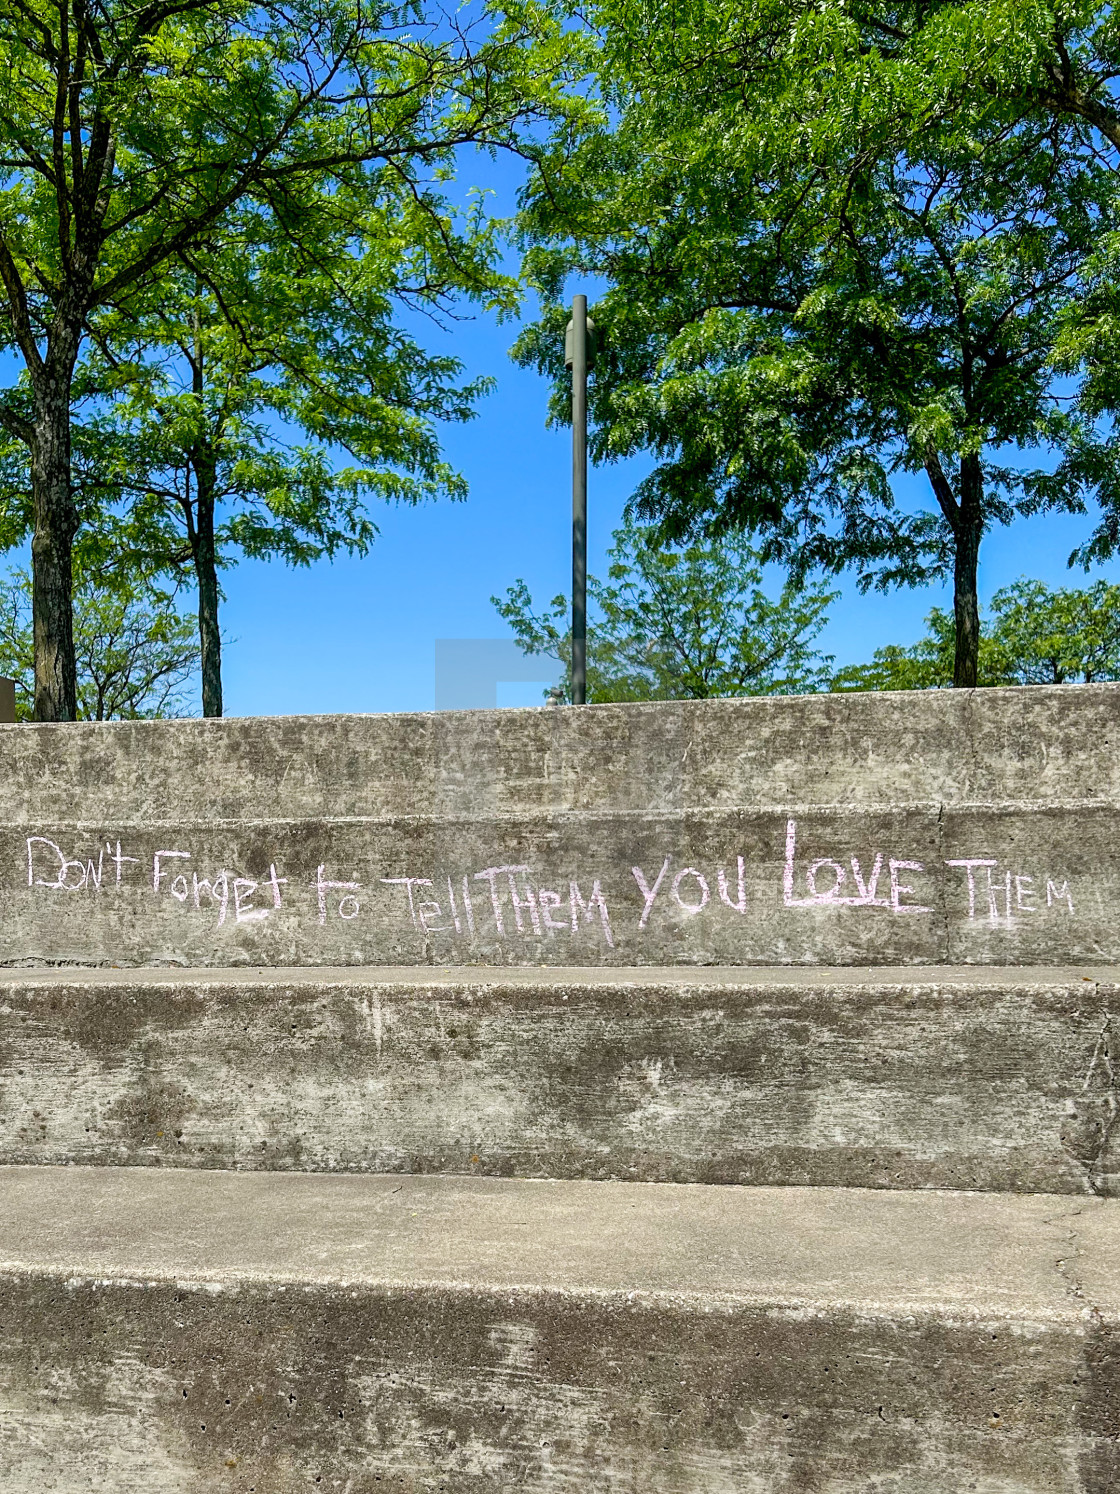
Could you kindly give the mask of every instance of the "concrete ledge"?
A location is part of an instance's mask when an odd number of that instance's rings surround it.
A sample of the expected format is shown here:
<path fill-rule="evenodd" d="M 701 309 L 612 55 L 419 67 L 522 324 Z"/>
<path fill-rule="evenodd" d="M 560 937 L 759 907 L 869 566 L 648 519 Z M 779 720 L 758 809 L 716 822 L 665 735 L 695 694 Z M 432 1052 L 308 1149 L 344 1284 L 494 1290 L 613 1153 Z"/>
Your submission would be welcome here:
<path fill-rule="evenodd" d="M 38 725 L 0 734 L 0 822 L 141 822 L 203 814 L 218 819 L 426 816 L 448 817 L 601 811 L 638 813 L 764 805 L 867 806 L 896 802 L 1052 801 L 1085 798 L 1120 800 L 1120 684 L 995 690 L 882 693 L 656 703 L 513 711 Z"/>
<path fill-rule="evenodd" d="M 1120 987 L 1115 970 L 929 969 L 925 970 L 385 970 L 4 972 L 0 979 L 0 1161 L 607 1178 L 647 1181 L 931 1187 L 1111 1194 L 1120 1189 L 1117 1081 L 1111 1054 L 1120 1017 Z"/>
<path fill-rule="evenodd" d="M 91 724 L 0 729 L 0 964 L 361 965 L 976 964 L 1120 963 L 1120 866 L 1114 852 L 1120 836 L 1120 685 L 1044 689 L 780 698 L 438 715 Z"/>
<path fill-rule="evenodd" d="M 281 797 L 270 820 L 225 822 L 173 816 L 170 802 L 161 821 L 0 825 L 0 964 L 356 965 L 977 964 L 1120 963 L 1119 803 L 899 804 L 861 809 L 778 807 L 678 811 L 438 818 L 288 820 Z"/>
<path fill-rule="evenodd" d="M 122 1278 L 225 1287 L 254 1282 L 541 1292 L 568 1291 L 805 1308 L 850 1310 L 881 1317 L 912 1313 L 958 1317 L 975 1312 L 1026 1322 L 1120 1324 L 1120 1201 L 937 1191 L 893 1193 L 849 1188 L 746 1188 L 446 1177 L 350 1177 L 196 1170 L 0 1167 L 0 1271 L 100 1280 Z"/>
<path fill-rule="evenodd" d="M 467 1491 L 637 1488 L 655 1494 L 721 1489 L 865 1491 L 876 1486 L 929 1494 L 972 1487 L 1031 1494 L 1099 1494 L 1119 1470 L 1114 1435 L 1120 1385 L 1120 1204 L 1049 1198 L 496 1181 L 26 1168 L 0 1171 L 0 1489 L 173 1491 L 290 1494 L 306 1487 Z"/>

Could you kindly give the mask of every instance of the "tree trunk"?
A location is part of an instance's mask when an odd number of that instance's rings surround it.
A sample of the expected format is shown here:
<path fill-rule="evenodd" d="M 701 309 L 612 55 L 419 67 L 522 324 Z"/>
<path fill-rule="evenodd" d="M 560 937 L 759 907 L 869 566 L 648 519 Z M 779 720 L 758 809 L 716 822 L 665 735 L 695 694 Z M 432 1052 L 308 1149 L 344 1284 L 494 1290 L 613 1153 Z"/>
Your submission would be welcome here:
<path fill-rule="evenodd" d="M 34 520 L 32 547 L 33 573 L 33 624 L 35 680 L 34 720 L 47 722 L 74 721 L 77 717 L 77 689 L 72 616 L 72 549 L 79 522 L 71 488 L 69 379 L 55 378 L 39 392 L 31 449 L 31 474 Z"/>
<path fill-rule="evenodd" d="M 978 682 L 978 660 L 980 636 L 980 622 L 977 585 L 978 556 L 982 530 L 982 474 L 978 455 L 968 455 L 961 458 L 959 519 L 955 531 L 954 595 L 955 642 L 954 687 L 975 688 Z"/>
<path fill-rule="evenodd" d="M 215 490 L 215 473 L 213 460 L 207 455 L 196 463 L 196 526 L 194 556 L 199 598 L 199 623 L 201 654 L 203 716 L 208 717 L 221 717 L 223 713 L 221 670 L 221 646 L 219 626 L 219 594 L 216 569 L 214 530 Z"/>

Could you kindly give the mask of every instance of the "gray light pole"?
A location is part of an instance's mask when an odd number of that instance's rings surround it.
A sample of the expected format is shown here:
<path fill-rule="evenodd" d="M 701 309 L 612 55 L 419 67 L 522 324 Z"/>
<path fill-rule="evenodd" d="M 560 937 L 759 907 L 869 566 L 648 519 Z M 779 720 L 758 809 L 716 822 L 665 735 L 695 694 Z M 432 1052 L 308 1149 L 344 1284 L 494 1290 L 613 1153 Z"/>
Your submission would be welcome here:
<path fill-rule="evenodd" d="M 571 687 L 573 704 L 584 704 L 586 700 L 586 588 L 587 566 L 587 396 L 588 336 L 587 297 L 575 294 L 565 340 L 565 361 L 572 374 L 572 414 L 573 448 L 572 486 L 573 506 Z"/>

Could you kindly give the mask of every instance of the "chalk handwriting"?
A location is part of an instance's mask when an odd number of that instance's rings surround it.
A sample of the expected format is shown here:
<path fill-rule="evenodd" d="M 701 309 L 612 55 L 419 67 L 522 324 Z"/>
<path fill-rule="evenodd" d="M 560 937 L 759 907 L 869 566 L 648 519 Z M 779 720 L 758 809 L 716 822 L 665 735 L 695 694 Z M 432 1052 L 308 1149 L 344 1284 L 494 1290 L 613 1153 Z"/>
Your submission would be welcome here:
<path fill-rule="evenodd" d="M 824 906 L 880 908 L 897 915 L 927 914 L 933 911 L 931 906 L 915 901 L 915 888 L 901 879 L 901 872 L 923 874 L 926 869 L 923 863 L 905 858 L 885 857 L 884 852 L 877 850 L 866 877 L 858 856 L 850 857 L 851 884 L 855 889 L 854 893 L 847 892 L 849 870 L 839 859 L 823 858 L 812 861 L 804 871 L 805 896 L 796 896 L 797 821 L 791 818 L 787 821 L 783 878 L 783 901 L 786 908 L 803 908 Z M 888 867 L 889 895 L 877 895 L 885 858 Z"/>
<path fill-rule="evenodd" d="M 613 950 L 620 927 L 640 935 L 650 928 L 753 916 L 765 920 L 774 907 L 841 913 L 859 909 L 890 917 L 928 917 L 938 907 L 1003 928 L 1050 913 L 1074 916 L 1076 899 L 1069 880 L 1042 869 L 1003 864 L 992 854 L 924 861 L 889 843 L 852 855 L 849 847 L 825 846 L 832 854 L 810 857 L 800 849 L 798 819 L 787 819 L 784 839 L 764 861 L 752 863 L 741 853 L 717 863 L 665 854 L 630 868 L 632 880 L 566 868 L 562 876 L 543 874 L 528 861 L 495 860 L 479 870 L 435 867 L 425 876 L 390 867 L 363 883 L 350 868 L 319 863 L 312 881 L 281 874 L 273 860 L 266 871 L 215 865 L 197 850 L 166 845 L 144 856 L 128 854 L 116 837 L 73 852 L 51 836 L 36 834 L 26 837 L 26 885 L 40 894 L 101 897 L 120 891 L 212 920 L 216 926 L 261 924 L 277 913 L 316 919 L 319 926 L 373 919 L 406 924 L 423 940 L 513 941 L 529 947 L 557 939 L 597 942 Z M 781 858 L 780 888 L 775 885 L 775 851 Z"/>
<path fill-rule="evenodd" d="M 967 882 L 968 917 L 970 921 L 986 914 L 991 924 L 1010 923 L 1019 916 L 1036 914 L 1041 911 L 1035 876 L 1005 869 L 1000 873 L 997 858 L 982 857 L 978 858 L 956 858 L 945 861 L 946 866 L 963 869 Z M 1046 907 L 1050 908 L 1062 900 L 1069 915 L 1075 912 L 1068 881 L 1063 881 L 1060 886 L 1046 878 Z M 979 878 L 979 872 L 984 872 L 983 882 Z"/>
<path fill-rule="evenodd" d="M 599 879 L 593 880 L 589 895 L 585 897 L 579 882 L 570 879 L 566 897 L 559 891 L 537 884 L 528 863 L 495 865 L 461 878 L 459 898 L 451 876 L 446 876 L 447 908 L 433 897 L 420 899 L 414 889 L 435 887 L 433 878 L 401 876 L 380 878 L 383 884 L 405 888 L 409 916 L 414 927 L 425 934 L 450 933 L 462 934 L 465 925 L 469 937 L 475 936 L 477 914 L 469 891 L 472 880 L 486 882 L 491 920 L 497 937 L 550 938 L 557 932 L 578 936 L 585 927 L 597 921 L 607 947 L 615 947 L 608 905 Z"/>
<path fill-rule="evenodd" d="M 344 881 L 326 880 L 324 876 L 326 868 L 324 864 L 319 864 L 316 874 L 316 887 L 319 924 L 326 925 L 328 913 L 328 893 L 336 893 L 342 890 L 344 894 L 335 905 L 333 898 L 329 902 L 341 920 L 350 921 L 356 918 L 360 911 L 360 903 L 353 894 L 360 889 L 361 885 L 358 881 Z"/>
<path fill-rule="evenodd" d="M 44 836 L 27 837 L 28 885 L 44 887 L 52 890 L 79 891 L 92 887 L 96 892 L 101 890 L 106 852 L 116 868 L 116 886 L 121 886 L 123 866 L 127 863 L 139 864 L 139 858 L 123 856 L 119 840 L 114 851 L 109 843 L 99 850 L 96 866 L 92 859 L 68 859 L 56 843 Z M 55 875 L 49 878 L 35 874 L 44 870 Z M 37 846 L 50 849 L 48 851 L 36 850 Z"/>
<path fill-rule="evenodd" d="M 644 906 L 638 922 L 639 930 L 644 929 L 646 925 L 662 882 L 669 867 L 671 858 L 667 856 L 651 888 L 647 882 L 644 874 L 638 866 L 632 866 L 632 874 L 636 880 L 644 899 Z"/>
<path fill-rule="evenodd" d="M 168 896 L 180 905 L 190 905 L 194 911 L 214 910 L 218 926 L 222 926 L 231 912 L 236 923 L 257 923 L 282 906 L 281 889 L 289 879 L 279 876 L 275 864 L 270 865 L 267 877 L 256 879 L 225 869 L 202 877 L 192 869 L 188 884 L 186 870 L 176 870 L 178 863 L 192 859 L 192 852 L 176 849 L 160 849 L 152 854 L 150 880 L 152 892 L 158 897 Z M 141 858 L 123 854 L 120 841 L 108 842 L 98 850 L 97 859 L 68 857 L 55 841 L 43 836 L 31 836 L 26 839 L 28 885 L 55 891 L 100 893 L 103 889 L 106 859 L 115 869 L 115 885 L 118 889 L 127 879 L 126 866 L 141 866 Z M 270 903 L 262 905 L 253 900 L 261 890 Z"/>

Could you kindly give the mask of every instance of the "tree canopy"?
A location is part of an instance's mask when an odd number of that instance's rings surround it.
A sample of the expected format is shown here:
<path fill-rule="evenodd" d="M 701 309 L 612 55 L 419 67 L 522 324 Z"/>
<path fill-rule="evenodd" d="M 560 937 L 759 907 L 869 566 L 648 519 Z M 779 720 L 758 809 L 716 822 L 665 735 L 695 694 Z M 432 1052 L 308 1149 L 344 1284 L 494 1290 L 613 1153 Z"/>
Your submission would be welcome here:
<path fill-rule="evenodd" d="M 206 281 L 216 246 L 233 237 L 307 249 L 348 237 L 360 245 L 388 234 L 407 239 L 417 217 L 429 220 L 432 234 L 471 246 L 460 270 L 465 280 L 487 262 L 487 228 L 481 223 L 456 236 L 441 184 L 465 146 L 514 144 L 526 120 L 562 106 L 571 41 L 551 18 L 527 5 L 513 19 L 484 14 L 474 37 L 461 26 L 461 14 L 424 13 L 416 6 L 325 0 L 281 6 L 266 0 L 192 0 L 136 6 L 113 0 L 91 7 L 82 0 L 0 0 L 0 347 L 22 361 L 22 382 L 0 395 L 0 427 L 27 449 L 32 496 L 36 715 L 69 720 L 78 709 L 70 607 L 73 541 L 83 515 L 71 481 L 71 417 L 75 372 L 84 345 L 106 319 L 144 319 L 165 277 L 184 268 Z"/>
<path fill-rule="evenodd" d="M 144 719 L 188 714 L 187 688 L 199 668 L 199 645 L 190 619 L 177 612 L 167 598 L 148 588 L 106 588 L 99 575 L 83 575 L 79 565 L 75 590 L 74 634 L 77 666 L 77 720 Z M 16 681 L 17 719 L 32 719 L 34 698 L 34 656 L 31 617 L 31 579 L 19 569 L 0 583 L 0 673 Z"/>
<path fill-rule="evenodd" d="M 635 494 L 638 511 L 670 536 L 741 526 L 796 574 L 854 567 L 861 586 L 913 585 L 953 576 L 956 683 L 975 683 L 979 641 L 976 565 L 982 539 L 1014 517 L 1053 507 L 1082 512 L 1092 494 L 1105 497 L 1112 454 L 1080 392 L 1086 278 L 1101 272 L 1101 235 L 1115 223 L 1117 172 L 1105 138 L 1115 27 L 1105 6 L 1017 6 L 1012 59 L 995 42 L 1012 8 L 961 3 L 900 5 L 704 0 L 665 12 L 643 0 L 600 0 L 589 14 L 600 40 L 598 122 L 555 134 L 526 191 L 521 222 L 528 271 L 550 302 L 543 318 L 520 338 L 516 355 L 554 375 L 553 418 L 566 418 L 566 388 L 560 351 L 563 282 L 572 271 L 604 275 L 608 286 L 592 310 L 604 338 L 590 397 L 593 453 L 602 460 L 651 450 L 657 465 Z M 1073 108 L 1073 84 L 1056 84 L 1071 44 L 1096 78 L 1093 108 Z M 916 509 L 897 501 L 899 475 L 919 476 L 929 497 Z M 1107 554 L 1114 522 L 1107 512 L 1092 544 Z"/>
<path fill-rule="evenodd" d="M 102 318 L 77 373 L 78 386 L 98 392 L 92 413 L 73 427 L 75 487 L 88 518 L 113 534 L 104 548 L 106 564 L 164 572 L 198 592 L 204 715 L 222 714 L 218 573 L 244 555 L 306 565 L 343 548 L 364 555 L 377 531 L 368 511 L 368 499 L 414 503 L 433 496 L 463 497 L 466 485 L 442 458 L 434 422 L 469 419 L 488 379 L 463 383 L 457 360 L 429 354 L 400 324 L 399 308 L 409 305 L 440 311 L 450 296 L 502 299 L 512 290 L 488 263 L 489 250 L 423 218 L 409 231 L 357 244 L 350 235 L 312 245 L 260 243 L 232 233 L 213 245 L 203 271 L 172 265 L 141 314 Z"/>
<path fill-rule="evenodd" d="M 1086 588 L 1049 589 L 1041 582 L 1024 578 L 994 594 L 988 619 L 982 622 L 979 650 L 979 686 L 1089 683 L 1120 679 L 1120 587 L 1101 580 Z M 953 685 L 954 641 L 952 616 L 936 607 L 927 615 L 927 634 L 911 647 L 893 645 L 877 650 L 869 663 L 845 667 L 833 677 L 832 690 L 898 690 L 944 688 Z"/>
<path fill-rule="evenodd" d="M 669 548 L 662 544 L 656 527 L 628 524 L 614 534 L 607 581 L 589 577 L 587 700 L 592 703 L 806 692 L 825 686 L 831 661 L 811 647 L 827 620 L 826 611 L 835 594 L 816 587 L 804 591 L 787 583 L 775 599 L 766 594 L 759 558 L 741 535 Z M 502 599 L 490 598 L 526 653 L 547 655 L 560 661 L 568 672 L 565 698 L 570 699 L 571 638 L 569 600 L 561 594 L 542 612 L 536 612 L 525 581 L 517 581 Z"/>

